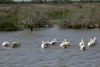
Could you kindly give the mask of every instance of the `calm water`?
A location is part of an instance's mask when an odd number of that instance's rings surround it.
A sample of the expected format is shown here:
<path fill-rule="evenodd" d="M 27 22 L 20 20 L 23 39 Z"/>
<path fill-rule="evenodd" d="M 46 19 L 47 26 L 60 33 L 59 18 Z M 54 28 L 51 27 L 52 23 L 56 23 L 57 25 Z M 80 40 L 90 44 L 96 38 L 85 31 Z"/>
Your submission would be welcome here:
<path fill-rule="evenodd" d="M 88 30 L 84 29 L 79 30 L 79 29 L 74 30 L 70 29 L 60 29 L 56 27 L 51 28 L 43 29 L 31 32 L 29 30 L 13 32 L 0 32 L 0 43 L 1 45 L 3 41 L 9 41 L 11 44 L 14 41 L 21 41 L 21 44 L 22 46 L 18 48 L 13 48 L 9 47 L 7 48 L 3 48 L 0 44 L 0 67 L 100 67 L 100 29 L 92 29 Z M 93 37 L 96 36 L 98 41 L 96 46 L 94 47 L 87 48 L 87 50 L 85 51 L 80 51 L 79 48 L 78 44 L 82 38 L 83 38 L 86 44 L 89 40 L 89 39 Z M 57 38 L 58 42 L 58 44 L 54 46 L 50 46 L 50 47 L 46 49 L 41 49 L 40 47 L 42 39 L 44 41 L 50 40 L 49 41 L 53 40 L 53 38 Z M 70 47 L 65 49 L 61 49 L 59 46 L 60 44 L 65 38 L 71 42 L 71 46 Z"/>

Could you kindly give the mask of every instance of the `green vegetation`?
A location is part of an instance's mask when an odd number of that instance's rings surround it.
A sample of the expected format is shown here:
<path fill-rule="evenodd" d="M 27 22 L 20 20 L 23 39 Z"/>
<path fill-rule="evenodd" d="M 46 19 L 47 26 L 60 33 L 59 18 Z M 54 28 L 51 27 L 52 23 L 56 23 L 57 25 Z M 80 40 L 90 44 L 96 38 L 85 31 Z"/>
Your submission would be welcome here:
<path fill-rule="evenodd" d="M 70 11 L 66 8 L 59 8 L 55 7 L 57 8 L 49 8 L 47 12 L 45 13 L 52 19 L 61 19 L 66 17 L 69 12 Z"/>
<path fill-rule="evenodd" d="M 52 5 L 50 6 L 44 5 L 40 7 L 39 5 L 36 5 L 25 7 L 18 6 L 6 8 L 0 8 L 0 31 L 13 31 L 20 30 L 24 28 L 28 28 L 32 31 L 34 31 L 32 30 L 36 28 L 40 28 L 49 27 L 55 25 L 55 24 L 62 28 L 69 28 L 78 29 L 85 28 L 89 29 L 93 28 L 92 29 L 97 27 L 100 28 L 100 9 L 99 4 L 95 5 L 97 4 L 87 5 L 89 4 L 82 5 L 76 4 L 74 4 L 70 6 L 55 6 L 57 5 L 53 6 Z"/>
<path fill-rule="evenodd" d="M 14 7 L 16 8 L 4 9 L 0 9 L 0 31 L 15 31 L 20 29 L 20 24 L 18 22 L 18 13 L 19 7 Z"/>
<path fill-rule="evenodd" d="M 20 17 L 21 21 L 25 27 L 30 28 L 31 32 L 34 28 L 40 28 L 49 26 L 47 27 L 50 27 L 51 26 L 48 15 L 44 12 L 43 8 L 34 6 L 32 7 L 32 6 L 27 8 L 23 8 L 21 12 L 20 13 L 21 16 Z"/>
<path fill-rule="evenodd" d="M 14 3 L 13 0 L 0 0 L 0 3 L 3 4 L 7 4 Z"/>
<path fill-rule="evenodd" d="M 71 15 L 66 18 L 62 20 L 63 21 L 59 23 L 59 26 L 62 28 L 75 28 L 73 29 L 77 28 L 76 29 L 86 28 L 90 29 L 93 28 L 98 27 L 99 23 L 100 23 L 99 18 L 100 20 L 100 14 L 99 9 L 100 9 L 97 5 L 93 6 L 92 4 L 92 6 L 88 5 L 84 5 L 84 6 L 81 7 L 83 8 L 72 7 L 70 11 Z M 75 9 L 74 10 L 74 8 L 75 8 Z"/>

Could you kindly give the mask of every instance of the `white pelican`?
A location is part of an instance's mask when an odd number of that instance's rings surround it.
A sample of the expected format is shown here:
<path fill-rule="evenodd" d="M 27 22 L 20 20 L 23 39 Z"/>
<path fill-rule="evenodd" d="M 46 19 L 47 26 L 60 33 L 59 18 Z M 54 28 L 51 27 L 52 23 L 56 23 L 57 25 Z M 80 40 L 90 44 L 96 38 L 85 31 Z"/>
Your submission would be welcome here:
<path fill-rule="evenodd" d="M 11 47 L 15 48 L 20 46 L 20 41 L 16 42 L 13 42 L 11 46 Z"/>
<path fill-rule="evenodd" d="M 58 42 L 54 37 L 54 41 L 53 39 L 50 43 L 52 45 L 56 45 L 57 41 Z"/>
<path fill-rule="evenodd" d="M 48 46 L 47 42 L 42 41 L 41 49 L 42 48 L 47 48 Z"/>
<path fill-rule="evenodd" d="M 80 46 L 80 50 L 85 51 L 83 50 L 87 50 L 86 49 L 85 45 L 81 45 L 83 46 Z"/>
<path fill-rule="evenodd" d="M 50 45 L 51 45 L 49 41 L 44 42 L 49 46 Z"/>
<path fill-rule="evenodd" d="M 70 46 L 70 42 L 65 39 L 64 38 L 64 43 L 68 46 Z"/>
<path fill-rule="evenodd" d="M 92 39 L 94 43 L 95 46 L 97 41 L 96 38 L 96 37 L 95 37 Z"/>
<path fill-rule="evenodd" d="M 83 50 L 87 50 L 86 49 L 83 39 L 81 39 L 81 42 L 79 44 L 80 50 L 85 51 Z"/>
<path fill-rule="evenodd" d="M 65 38 L 64 40 L 60 45 L 61 48 L 68 48 L 66 47 L 70 46 L 69 41 L 68 42 Z"/>
<path fill-rule="evenodd" d="M 83 46 L 82 45 L 84 42 L 82 38 L 81 41 L 79 44 L 79 46 Z"/>
<path fill-rule="evenodd" d="M 90 40 L 87 45 L 89 47 L 90 47 L 94 46 L 94 42 L 93 39 L 90 39 Z"/>
<path fill-rule="evenodd" d="M 96 42 L 96 37 L 95 38 L 94 36 L 93 41 Z"/>
<path fill-rule="evenodd" d="M 6 41 L 2 43 L 2 46 L 6 47 L 10 45 L 8 41 Z"/>

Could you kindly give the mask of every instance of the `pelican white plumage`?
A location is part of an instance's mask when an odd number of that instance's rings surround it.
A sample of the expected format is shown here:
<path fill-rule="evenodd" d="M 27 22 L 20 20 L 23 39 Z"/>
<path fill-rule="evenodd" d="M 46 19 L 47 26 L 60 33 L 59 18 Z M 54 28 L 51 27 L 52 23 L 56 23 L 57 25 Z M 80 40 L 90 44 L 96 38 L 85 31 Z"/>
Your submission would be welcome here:
<path fill-rule="evenodd" d="M 56 45 L 56 43 L 58 42 L 55 37 L 54 40 L 53 40 L 49 43 L 52 45 Z"/>
<path fill-rule="evenodd" d="M 95 38 L 94 36 L 93 41 L 96 41 L 96 37 Z"/>
<path fill-rule="evenodd" d="M 94 43 L 95 46 L 97 41 L 96 38 L 96 37 L 95 37 L 92 39 Z"/>
<path fill-rule="evenodd" d="M 20 46 L 20 41 L 16 41 L 18 42 L 13 42 L 11 45 L 11 47 L 16 48 Z"/>
<path fill-rule="evenodd" d="M 94 42 L 93 39 L 90 39 L 90 40 L 87 45 L 89 47 L 90 47 L 94 46 Z"/>
<path fill-rule="evenodd" d="M 2 43 L 2 46 L 7 47 L 10 45 L 8 41 L 6 41 Z"/>
<path fill-rule="evenodd" d="M 68 46 L 70 46 L 70 42 L 65 39 L 64 38 L 64 43 Z"/>
<path fill-rule="evenodd" d="M 70 42 L 65 39 L 64 38 L 64 42 L 63 40 L 62 43 L 60 45 L 61 48 L 66 48 L 71 45 L 69 44 Z"/>
<path fill-rule="evenodd" d="M 67 48 L 67 46 L 63 41 L 60 45 L 61 48 Z"/>
<path fill-rule="evenodd" d="M 85 45 L 81 45 L 83 46 L 80 46 L 80 50 L 85 51 L 83 50 L 87 50 L 86 49 Z"/>
<path fill-rule="evenodd" d="M 82 38 L 81 41 L 79 44 L 79 46 L 82 46 L 84 42 Z"/>
<path fill-rule="evenodd" d="M 79 44 L 80 50 L 85 51 L 83 50 L 87 50 L 86 49 L 83 39 L 81 39 L 81 42 Z"/>
<path fill-rule="evenodd" d="M 51 45 L 49 41 L 47 41 L 44 43 L 48 46 Z"/>
<path fill-rule="evenodd" d="M 42 41 L 41 49 L 42 48 L 47 48 L 48 46 L 47 42 Z"/>

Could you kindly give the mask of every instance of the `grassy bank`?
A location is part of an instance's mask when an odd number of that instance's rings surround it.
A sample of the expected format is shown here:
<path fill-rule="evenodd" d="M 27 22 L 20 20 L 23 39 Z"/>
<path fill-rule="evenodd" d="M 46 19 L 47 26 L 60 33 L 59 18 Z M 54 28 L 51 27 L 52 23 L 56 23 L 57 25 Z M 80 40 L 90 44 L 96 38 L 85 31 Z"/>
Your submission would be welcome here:
<path fill-rule="evenodd" d="M 79 4 L 74 3 L 76 4 L 65 5 L 67 4 L 62 5 L 58 4 L 59 5 L 54 4 L 56 5 L 48 5 L 44 4 L 46 5 L 41 4 L 37 5 L 39 4 L 28 6 L 17 6 L 4 8 L 6 7 L 0 8 L 0 31 L 14 31 L 19 30 L 25 28 L 29 28 L 31 31 L 36 28 L 48 27 L 52 26 L 56 24 L 60 27 L 63 28 L 69 28 L 78 29 L 85 28 L 89 29 L 94 28 L 100 28 L 100 4 L 83 4 L 77 3 Z"/>
<path fill-rule="evenodd" d="M 95 6 L 91 5 L 93 6 L 89 5 L 85 5 L 83 6 L 79 5 L 78 7 L 74 7 L 74 5 L 70 10 L 70 14 L 69 12 L 70 15 L 66 18 L 62 20 L 59 24 L 60 27 L 65 28 L 77 28 L 75 29 L 88 28 L 89 29 L 99 27 L 100 20 L 99 22 L 100 16 L 100 9 L 98 5 L 93 5 Z"/>
<path fill-rule="evenodd" d="M 0 9 L 0 31 L 13 31 L 20 30 L 20 23 L 18 21 L 18 17 L 19 7 L 12 7 L 14 8 L 6 9 Z"/>
<path fill-rule="evenodd" d="M 49 18 L 47 14 L 45 13 L 44 12 L 43 8 L 39 7 L 29 6 L 31 7 L 25 7 L 15 6 L 13 7 L 5 8 L 1 8 L 0 11 L 1 14 L 0 19 L 0 31 L 14 31 L 19 30 L 24 28 L 28 28 L 32 31 L 34 30 L 32 29 L 46 27 L 50 27 L 51 25 L 50 21 L 49 23 Z"/>

